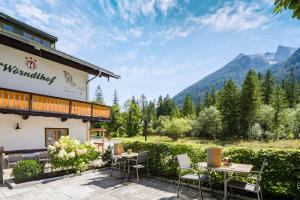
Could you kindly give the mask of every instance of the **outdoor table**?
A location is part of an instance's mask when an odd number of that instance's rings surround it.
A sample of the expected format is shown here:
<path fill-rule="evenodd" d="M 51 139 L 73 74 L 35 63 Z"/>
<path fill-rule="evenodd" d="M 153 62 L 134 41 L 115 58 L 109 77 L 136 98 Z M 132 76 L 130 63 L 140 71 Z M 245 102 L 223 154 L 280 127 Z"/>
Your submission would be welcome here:
<path fill-rule="evenodd" d="M 129 153 L 131 154 L 125 153 L 120 154 L 122 155 L 113 155 L 113 156 L 114 159 L 118 159 L 120 163 L 122 160 L 126 160 L 124 162 L 124 169 L 126 165 L 126 161 L 130 162 L 129 161 L 130 159 L 137 158 L 138 154 L 139 153 Z M 128 180 L 130 180 L 130 175 L 129 177 L 130 171 L 130 165 L 128 165 Z M 125 178 L 124 176 L 123 178 Z"/>
<path fill-rule="evenodd" d="M 237 173 L 250 173 L 252 169 L 253 166 L 248 164 L 242 164 L 234 163 L 230 166 L 225 166 L 215 167 L 208 167 L 206 162 L 200 162 L 199 164 L 198 162 L 198 167 L 207 169 L 211 169 L 216 171 L 223 172 L 224 176 L 224 200 L 227 200 L 227 176 L 228 172 Z"/>

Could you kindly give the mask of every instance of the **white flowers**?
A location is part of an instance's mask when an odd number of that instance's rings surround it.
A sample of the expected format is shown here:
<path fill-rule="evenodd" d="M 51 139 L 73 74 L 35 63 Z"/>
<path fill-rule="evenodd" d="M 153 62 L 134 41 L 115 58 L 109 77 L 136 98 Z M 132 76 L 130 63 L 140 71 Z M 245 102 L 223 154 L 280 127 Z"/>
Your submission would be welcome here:
<path fill-rule="evenodd" d="M 75 156 L 75 152 L 71 152 L 67 154 L 69 158 L 74 158 Z"/>
<path fill-rule="evenodd" d="M 63 158 L 67 156 L 67 153 L 64 148 L 62 148 L 57 155 L 59 159 L 60 158 Z"/>
<path fill-rule="evenodd" d="M 54 146 L 50 145 L 49 144 L 48 149 L 51 153 L 52 152 L 56 150 L 56 148 Z"/>

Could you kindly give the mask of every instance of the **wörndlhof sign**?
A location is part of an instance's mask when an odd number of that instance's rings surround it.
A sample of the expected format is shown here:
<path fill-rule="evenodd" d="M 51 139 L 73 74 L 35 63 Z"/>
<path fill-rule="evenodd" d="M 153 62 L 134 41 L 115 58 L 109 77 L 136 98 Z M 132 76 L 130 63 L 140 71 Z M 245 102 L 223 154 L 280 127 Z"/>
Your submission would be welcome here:
<path fill-rule="evenodd" d="M 53 61 L 36 56 L 4 45 L 0 45 L 0 87 L 5 88 L 37 93 L 66 98 L 86 101 L 86 83 L 88 79 L 88 75 L 87 73 Z"/>

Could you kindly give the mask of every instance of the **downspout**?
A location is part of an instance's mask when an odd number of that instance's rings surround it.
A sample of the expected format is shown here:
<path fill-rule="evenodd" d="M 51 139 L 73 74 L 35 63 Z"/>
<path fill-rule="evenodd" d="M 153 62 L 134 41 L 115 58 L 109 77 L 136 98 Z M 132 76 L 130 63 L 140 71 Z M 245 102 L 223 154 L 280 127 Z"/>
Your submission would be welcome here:
<path fill-rule="evenodd" d="M 86 101 L 88 101 L 88 97 L 89 95 L 88 92 L 89 94 L 88 84 L 97 77 L 101 77 L 101 73 L 103 72 L 99 71 L 99 74 L 93 77 L 86 82 L 86 92 L 87 90 L 86 95 Z"/>

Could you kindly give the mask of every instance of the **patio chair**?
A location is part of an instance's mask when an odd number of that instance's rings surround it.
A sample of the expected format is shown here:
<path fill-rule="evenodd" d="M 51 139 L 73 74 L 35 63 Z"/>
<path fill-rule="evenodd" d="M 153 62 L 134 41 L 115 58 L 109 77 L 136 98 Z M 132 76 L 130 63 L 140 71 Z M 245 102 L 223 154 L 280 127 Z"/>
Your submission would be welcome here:
<path fill-rule="evenodd" d="M 235 174 L 227 179 L 227 188 L 229 188 L 228 199 L 229 199 L 232 188 L 233 188 L 257 194 L 257 199 L 259 200 L 263 200 L 263 197 L 261 188 L 260 184 L 263 172 L 265 167 L 268 164 L 266 160 L 264 160 L 262 166 L 261 165 L 260 171 L 253 171 L 249 174 L 252 175 L 247 177 L 241 176 L 239 176 Z M 250 183 L 237 180 L 235 179 L 237 178 L 243 178 L 250 179 L 255 181 L 255 184 Z"/>
<path fill-rule="evenodd" d="M 9 154 L 7 159 L 8 163 L 7 162 L 8 168 L 14 167 L 18 162 L 20 162 L 22 159 L 22 154 Z"/>
<path fill-rule="evenodd" d="M 139 182 L 139 169 L 145 168 L 146 166 L 147 170 L 147 174 L 149 179 L 150 179 L 149 167 L 148 163 L 149 157 L 149 152 L 147 151 L 143 151 L 145 152 L 139 152 L 137 158 L 135 159 L 130 159 L 128 163 L 130 168 L 136 169 L 135 170 L 136 172 L 137 182 Z M 131 172 L 130 173 L 131 175 Z"/>
<path fill-rule="evenodd" d="M 119 173 L 120 173 L 120 177 L 121 179 L 123 178 L 122 175 L 123 174 L 122 171 L 122 166 L 123 160 L 122 156 L 117 155 L 117 145 L 121 145 L 116 143 L 115 143 L 113 147 L 112 148 L 111 166 L 111 178 L 113 175 L 113 170 L 114 168 L 118 169 Z M 122 147 L 122 151 L 123 153 L 123 149 Z"/>
<path fill-rule="evenodd" d="M 40 152 L 38 155 L 38 159 L 39 163 L 44 165 L 50 162 L 50 160 L 49 153 L 46 151 L 42 151 L 44 152 Z"/>
<path fill-rule="evenodd" d="M 188 171 L 192 169 L 192 164 L 187 154 L 180 154 L 182 155 L 177 155 L 177 160 L 179 164 L 179 179 L 178 184 L 177 197 L 181 196 L 180 195 L 180 184 L 182 187 L 181 180 L 187 180 L 189 186 L 189 181 L 198 181 L 198 188 L 200 192 L 201 198 L 203 200 L 202 187 L 202 183 L 207 182 L 210 184 L 210 188 L 211 187 L 209 175 L 201 175 L 194 173 L 188 173 L 184 175 L 181 174 L 185 171 Z"/>

